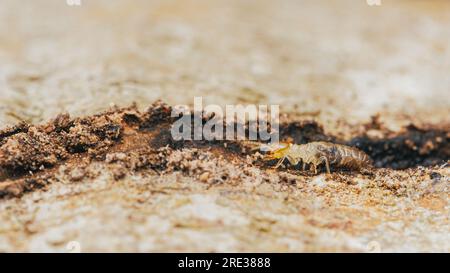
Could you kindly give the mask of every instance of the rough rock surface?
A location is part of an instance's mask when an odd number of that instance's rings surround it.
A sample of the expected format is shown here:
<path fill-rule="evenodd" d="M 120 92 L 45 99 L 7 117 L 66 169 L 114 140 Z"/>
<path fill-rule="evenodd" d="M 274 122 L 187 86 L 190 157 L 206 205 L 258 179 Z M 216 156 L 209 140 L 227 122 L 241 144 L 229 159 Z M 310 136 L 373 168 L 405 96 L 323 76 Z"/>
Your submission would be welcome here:
<path fill-rule="evenodd" d="M 446 1 L 383 1 L 380 7 L 370 7 L 363 1 L 147 1 L 82 1 L 82 6 L 69 6 L 63 0 L 22 1 L 2 0 L 0 7 L 0 251 L 372 251 L 450 251 L 449 194 L 449 148 L 450 28 L 450 4 Z M 328 140 L 358 147 L 371 155 L 377 168 L 371 175 L 337 169 L 330 175 L 318 174 L 286 166 L 278 171 L 241 143 L 204 142 L 180 143 L 172 141 L 167 133 L 169 105 L 192 104 L 194 96 L 202 96 L 205 104 L 280 104 L 283 139 L 299 143 L 315 140 Z M 153 103 L 160 98 L 168 104 Z"/>

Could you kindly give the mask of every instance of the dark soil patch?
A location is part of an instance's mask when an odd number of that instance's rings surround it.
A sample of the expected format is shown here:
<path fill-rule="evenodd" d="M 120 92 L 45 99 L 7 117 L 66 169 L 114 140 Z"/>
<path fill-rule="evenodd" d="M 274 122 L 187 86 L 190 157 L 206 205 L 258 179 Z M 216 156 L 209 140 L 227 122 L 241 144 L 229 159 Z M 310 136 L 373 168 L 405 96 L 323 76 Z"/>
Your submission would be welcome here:
<path fill-rule="evenodd" d="M 383 139 L 372 139 L 366 136 L 356 137 L 346 144 L 356 147 L 366 152 L 374 161 L 376 167 L 381 167 L 397 169 L 402 169 L 419 166 L 431 166 L 446 163 L 450 158 L 450 134 L 449 130 L 439 129 L 430 129 L 424 130 L 411 125 L 406 128 L 405 132 Z"/>

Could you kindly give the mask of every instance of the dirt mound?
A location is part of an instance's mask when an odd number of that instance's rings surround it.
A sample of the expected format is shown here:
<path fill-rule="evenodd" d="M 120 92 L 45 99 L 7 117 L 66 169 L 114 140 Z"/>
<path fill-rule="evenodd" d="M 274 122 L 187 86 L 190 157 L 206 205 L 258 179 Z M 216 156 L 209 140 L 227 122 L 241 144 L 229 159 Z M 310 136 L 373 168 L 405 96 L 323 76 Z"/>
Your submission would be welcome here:
<path fill-rule="evenodd" d="M 215 169 L 204 170 L 200 168 L 196 170 L 197 158 L 214 155 L 242 164 L 242 167 L 254 165 L 264 169 L 272 166 L 274 162 L 263 161 L 259 153 L 255 154 L 248 146 L 248 142 L 213 140 L 215 141 L 175 141 L 172 137 L 170 130 L 175 118 L 171 117 L 171 107 L 161 102 L 156 102 L 143 112 L 138 111 L 136 106 L 113 110 L 97 115 L 72 119 L 66 114 L 61 114 L 51 121 L 42 125 L 30 125 L 23 123 L 0 131 L 0 166 L 2 173 L 0 184 L 0 196 L 5 197 L 16 196 L 51 183 L 59 166 L 66 164 L 66 172 L 72 174 L 72 180 L 81 180 L 86 173 L 82 171 L 83 166 L 94 160 L 110 162 L 120 162 L 116 170 L 115 178 L 120 179 L 129 172 L 144 168 L 160 171 L 176 171 L 187 167 L 189 176 L 193 174 L 203 175 L 202 179 L 209 181 L 224 181 L 230 174 L 223 170 L 218 173 Z M 375 160 L 375 166 L 395 169 L 419 166 L 426 166 L 444 164 L 449 160 L 450 153 L 449 144 L 449 132 L 442 129 L 420 129 L 412 125 L 406 128 L 404 132 L 394 133 L 390 132 L 388 137 L 374 140 L 366 135 L 358 136 L 347 142 L 326 134 L 322 126 L 313 121 L 303 120 L 280 124 L 281 140 L 299 144 L 320 140 L 346 144 L 357 147 L 367 152 Z M 176 151 L 185 151 L 177 156 L 184 156 L 187 161 L 180 165 L 170 165 L 170 156 L 176 157 Z M 201 116 L 205 123 L 210 117 Z M 310 175 L 297 169 L 298 173 Z"/>

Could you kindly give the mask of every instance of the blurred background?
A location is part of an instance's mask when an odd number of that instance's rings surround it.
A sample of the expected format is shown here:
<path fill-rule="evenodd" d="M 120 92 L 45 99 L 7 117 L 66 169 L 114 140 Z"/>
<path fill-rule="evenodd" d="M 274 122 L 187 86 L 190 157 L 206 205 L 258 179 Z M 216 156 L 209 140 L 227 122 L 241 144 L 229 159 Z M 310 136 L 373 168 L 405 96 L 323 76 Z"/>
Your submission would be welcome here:
<path fill-rule="evenodd" d="M 159 98 L 170 104 L 192 104 L 194 95 L 203 96 L 206 103 L 244 103 L 280 104 L 281 111 L 314 116 L 323 122 L 333 123 L 341 119 L 350 124 L 369 120 L 370 116 L 380 112 L 388 119 L 409 120 L 413 117 L 417 122 L 436 123 L 447 121 L 450 107 L 450 0 L 382 0 L 380 6 L 369 6 L 365 0 L 292 0 L 277 1 L 255 0 L 225 1 L 169 0 L 154 1 L 144 0 L 1 0 L 0 5 L 0 126 L 15 123 L 22 119 L 32 122 L 40 122 L 55 116 L 62 111 L 67 111 L 73 115 L 86 115 L 106 109 L 112 105 L 127 106 L 135 101 L 142 108 Z"/>

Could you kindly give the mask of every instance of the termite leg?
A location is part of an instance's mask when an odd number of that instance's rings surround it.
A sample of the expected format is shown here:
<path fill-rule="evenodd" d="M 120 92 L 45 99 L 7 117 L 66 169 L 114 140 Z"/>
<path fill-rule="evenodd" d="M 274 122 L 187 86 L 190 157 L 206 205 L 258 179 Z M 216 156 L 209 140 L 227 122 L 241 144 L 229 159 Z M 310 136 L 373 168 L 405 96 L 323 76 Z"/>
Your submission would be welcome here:
<path fill-rule="evenodd" d="M 321 160 L 325 162 L 327 173 L 329 174 L 331 173 L 330 170 L 329 162 L 327 158 L 325 157 L 321 157 Z"/>
<path fill-rule="evenodd" d="M 282 163 L 286 157 L 282 157 L 277 163 L 275 167 L 273 168 L 277 169 Z"/>
<path fill-rule="evenodd" d="M 296 166 L 297 165 L 299 161 L 288 155 L 286 157 L 291 165 L 294 166 Z"/>

